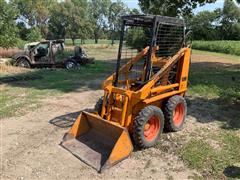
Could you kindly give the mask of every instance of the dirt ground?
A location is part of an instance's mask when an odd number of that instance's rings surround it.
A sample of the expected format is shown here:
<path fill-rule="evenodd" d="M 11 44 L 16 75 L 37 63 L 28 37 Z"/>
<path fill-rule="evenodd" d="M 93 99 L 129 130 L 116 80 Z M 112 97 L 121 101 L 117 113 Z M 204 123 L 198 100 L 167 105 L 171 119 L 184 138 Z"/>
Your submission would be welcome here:
<path fill-rule="evenodd" d="M 127 178 L 136 179 L 144 179 L 148 178 L 155 179 L 191 179 L 197 176 L 201 176 L 197 171 L 188 168 L 178 156 L 168 151 L 162 151 L 156 147 L 141 151 L 134 151 L 129 158 L 123 161 L 112 168 L 107 170 L 100 175 L 93 169 L 86 165 L 64 149 L 59 145 L 63 136 L 69 129 L 72 123 L 81 110 L 88 108 L 93 108 L 97 99 L 103 94 L 102 90 L 89 91 L 77 91 L 66 94 L 62 96 L 43 100 L 41 107 L 33 112 L 29 112 L 23 116 L 4 119 L 1 120 L 1 127 L 2 135 L 1 139 L 2 155 L 2 168 L 1 175 L 2 179 L 95 179 L 99 178 L 110 179 L 123 179 Z M 212 123 L 204 124 L 197 121 L 195 117 L 188 115 L 184 131 L 173 134 L 165 135 L 165 139 L 171 139 L 171 136 L 182 135 L 186 135 L 196 127 L 202 126 L 212 128 L 216 125 Z M 209 60 L 218 62 L 218 59 L 202 55 L 194 55 L 191 61 L 200 61 Z M 194 106 L 190 106 L 190 111 L 194 111 Z M 97 79 L 92 82 L 99 84 Z M 221 58 L 220 62 L 224 61 Z"/>

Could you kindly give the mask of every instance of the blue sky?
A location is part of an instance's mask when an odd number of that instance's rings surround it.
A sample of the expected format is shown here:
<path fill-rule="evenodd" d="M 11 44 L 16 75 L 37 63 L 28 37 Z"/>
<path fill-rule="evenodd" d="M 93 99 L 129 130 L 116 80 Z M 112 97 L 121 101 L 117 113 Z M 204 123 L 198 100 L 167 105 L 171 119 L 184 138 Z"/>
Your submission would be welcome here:
<path fill-rule="evenodd" d="M 217 8 L 222 8 L 223 6 L 224 0 L 217 0 L 215 3 L 207 4 L 203 6 L 199 7 L 194 10 L 194 13 L 197 13 L 204 10 L 209 10 L 211 11 Z M 139 9 L 138 2 L 138 0 L 122 0 L 122 2 L 123 2 L 130 8 L 135 8 Z M 116 0 L 112 0 L 114 1 Z"/>

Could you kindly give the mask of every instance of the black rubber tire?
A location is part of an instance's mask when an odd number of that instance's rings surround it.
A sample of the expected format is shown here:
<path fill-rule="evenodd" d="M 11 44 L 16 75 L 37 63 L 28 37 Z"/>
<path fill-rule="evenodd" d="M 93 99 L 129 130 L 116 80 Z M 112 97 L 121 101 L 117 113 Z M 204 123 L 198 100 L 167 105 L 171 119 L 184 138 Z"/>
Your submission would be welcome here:
<path fill-rule="evenodd" d="M 19 67 L 26 68 L 31 68 L 31 66 L 28 60 L 24 58 L 20 58 L 17 63 L 18 68 Z"/>
<path fill-rule="evenodd" d="M 187 111 L 187 104 L 185 98 L 181 96 L 177 95 L 175 95 L 168 99 L 168 101 L 166 103 L 164 110 L 165 122 L 165 126 L 166 130 L 172 132 L 176 132 L 182 130 L 186 117 Z M 181 124 L 178 126 L 175 125 L 173 120 L 174 112 L 174 111 L 176 107 L 179 103 L 183 103 L 182 104 L 184 108 L 183 117 Z"/>
<path fill-rule="evenodd" d="M 67 70 L 71 70 L 78 69 L 79 68 L 78 64 L 74 61 L 70 60 L 67 60 L 65 63 L 65 67 Z"/>
<path fill-rule="evenodd" d="M 99 115 L 101 115 L 101 113 L 103 102 L 103 96 L 99 98 L 95 105 L 94 110 L 98 112 Z"/>
<path fill-rule="evenodd" d="M 159 138 L 163 131 L 164 123 L 164 117 L 163 113 L 161 109 L 155 106 L 149 105 L 142 109 L 138 115 L 135 119 L 133 125 L 133 138 L 135 145 L 137 145 L 140 149 L 147 148 L 154 146 Z M 160 127 L 158 132 L 154 139 L 151 141 L 146 140 L 144 134 L 144 127 L 145 125 L 152 116 L 157 116 L 159 120 Z"/>

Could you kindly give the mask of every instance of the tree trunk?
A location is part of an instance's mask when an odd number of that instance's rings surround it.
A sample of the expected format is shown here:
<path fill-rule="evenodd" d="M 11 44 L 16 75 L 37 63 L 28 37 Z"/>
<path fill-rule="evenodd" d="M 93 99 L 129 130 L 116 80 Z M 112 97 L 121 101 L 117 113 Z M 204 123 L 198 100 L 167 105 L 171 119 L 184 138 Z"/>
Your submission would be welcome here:
<path fill-rule="evenodd" d="M 98 44 L 98 39 L 95 35 L 95 44 Z"/>
<path fill-rule="evenodd" d="M 111 32 L 111 44 L 113 47 L 114 43 L 114 38 L 115 40 L 113 29 Z"/>
<path fill-rule="evenodd" d="M 75 40 L 76 39 L 72 38 L 72 45 L 75 46 Z"/>
<path fill-rule="evenodd" d="M 94 35 L 95 44 L 98 44 L 98 31 L 97 33 L 95 30 Z"/>

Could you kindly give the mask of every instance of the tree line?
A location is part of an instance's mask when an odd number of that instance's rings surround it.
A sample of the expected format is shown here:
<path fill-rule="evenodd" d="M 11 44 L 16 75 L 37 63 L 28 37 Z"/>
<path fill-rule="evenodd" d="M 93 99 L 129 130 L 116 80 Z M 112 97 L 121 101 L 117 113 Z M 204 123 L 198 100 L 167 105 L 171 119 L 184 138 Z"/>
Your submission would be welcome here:
<path fill-rule="evenodd" d="M 193 39 L 198 40 L 240 40 L 240 7 L 238 7 L 236 3 L 235 3 L 231 0 L 224 0 L 224 4 L 222 9 L 218 8 L 213 11 L 204 11 L 200 12 L 196 15 L 188 17 L 186 17 L 187 27 L 192 30 L 192 33 Z"/>
<path fill-rule="evenodd" d="M 139 14 L 140 12 L 135 9 L 131 10 L 120 0 L 112 2 L 111 0 L 48 0 L 40 1 L 32 0 L 0 0 L 0 47 L 12 47 L 27 41 L 38 41 L 42 39 L 63 39 L 70 38 L 75 45 L 75 39 L 80 39 L 82 44 L 87 39 L 94 39 L 96 44 L 100 38 L 111 39 L 113 44 L 115 39 L 118 39 L 121 23 L 120 16 L 128 14 Z M 186 19 L 187 28 L 193 30 L 193 38 L 199 40 L 240 40 L 240 8 L 235 4 L 233 0 L 224 0 L 224 8 L 211 11 L 204 11 L 194 15 L 193 10 L 199 5 L 203 5 L 207 3 L 213 3 L 217 0 L 185 0 L 181 1 L 169 0 L 139 0 L 139 6 L 143 14 L 154 14 L 177 17 Z M 139 39 L 128 37 L 131 39 Z"/>
<path fill-rule="evenodd" d="M 240 40 L 240 0 L 236 1 L 232 0 L 224 0 L 223 8 L 219 8 L 213 11 L 204 11 L 194 14 L 194 10 L 197 6 L 201 6 L 207 3 L 215 3 L 217 0 L 185 0 L 181 1 L 169 0 L 139 0 L 139 4 L 143 13 L 148 14 L 155 14 L 162 15 L 166 16 L 179 17 L 184 19 L 186 24 L 186 31 L 192 31 L 191 35 L 193 40 Z M 127 42 L 128 45 L 133 47 L 137 49 L 141 49 L 145 46 L 144 37 L 146 37 L 148 32 L 141 31 L 137 30 L 136 31 L 132 30 L 129 35 Z"/>
<path fill-rule="evenodd" d="M 197 13 L 199 14 L 194 14 L 193 11 L 198 5 L 201 6 L 207 3 L 215 3 L 217 0 L 185 0 L 179 1 L 171 0 L 165 1 L 167 0 L 139 0 L 139 4 L 143 13 L 156 14 L 184 18 L 186 23 L 187 29 L 192 31 L 193 39 L 198 40 L 240 40 L 240 0 L 224 0 L 223 8 L 219 8 L 213 11 L 204 11 Z"/>
<path fill-rule="evenodd" d="M 113 2 L 110 0 L 62 0 L 64 1 L 52 0 L 39 1 L 33 0 L 10 0 L 7 2 L 4 0 L 0 0 L 0 47 L 7 47 L 16 46 L 17 43 L 22 41 L 38 41 L 42 39 L 61 39 L 70 38 L 75 45 L 75 39 L 81 39 L 82 44 L 87 39 L 94 39 L 96 44 L 100 38 L 107 38 L 112 39 L 112 45 L 120 29 L 120 16 L 131 13 L 131 12 L 124 3 L 119 0 Z"/>

